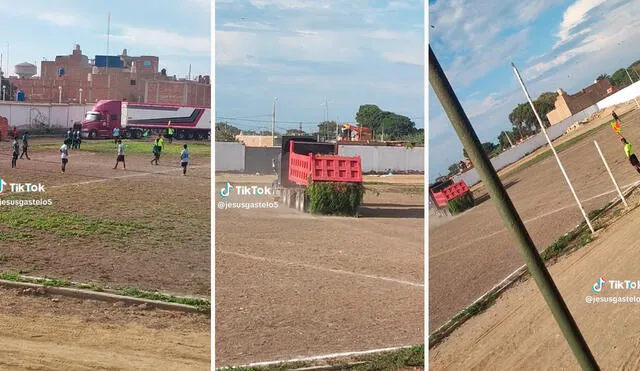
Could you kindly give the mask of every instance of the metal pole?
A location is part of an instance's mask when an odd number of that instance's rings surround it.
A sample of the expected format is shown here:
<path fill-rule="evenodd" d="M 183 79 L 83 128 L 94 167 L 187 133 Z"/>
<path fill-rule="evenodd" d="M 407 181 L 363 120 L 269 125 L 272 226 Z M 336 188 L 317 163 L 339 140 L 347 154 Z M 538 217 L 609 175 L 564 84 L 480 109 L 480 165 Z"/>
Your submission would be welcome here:
<path fill-rule="evenodd" d="M 272 127 L 271 131 L 272 141 L 272 146 L 275 146 L 275 132 L 276 112 L 276 108 L 277 96 L 274 100 L 273 106 L 272 121 Z"/>
<path fill-rule="evenodd" d="M 628 208 L 628 205 L 613 175 L 597 142 L 594 139 L 594 143 L 600 156 L 613 183 L 622 201 L 625 206 L 625 208 Z"/>
<path fill-rule="evenodd" d="M 429 46 L 429 81 L 459 137 L 475 166 L 491 198 L 495 201 L 497 209 L 501 214 L 505 225 L 511 232 L 518 242 L 517 246 L 526 263 L 528 269 L 538 286 L 577 360 L 583 370 L 600 370 L 579 329 L 561 296 L 523 223 L 483 148 L 475 132 L 431 48 Z"/>
<path fill-rule="evenodd" d="M 515 64 L 512 63 L 512 66 L 526 97 L 529 102 L 536 117 L 543 133 L 553 153 L 565 179 L 586 222 L 592 234 L 594 232 L 594 228 L 593 228 L 585 211 L 577 195 L 565 170 L 553 145 L 550 139 L 539 115 L 537 111 L 526 87 Z"/>

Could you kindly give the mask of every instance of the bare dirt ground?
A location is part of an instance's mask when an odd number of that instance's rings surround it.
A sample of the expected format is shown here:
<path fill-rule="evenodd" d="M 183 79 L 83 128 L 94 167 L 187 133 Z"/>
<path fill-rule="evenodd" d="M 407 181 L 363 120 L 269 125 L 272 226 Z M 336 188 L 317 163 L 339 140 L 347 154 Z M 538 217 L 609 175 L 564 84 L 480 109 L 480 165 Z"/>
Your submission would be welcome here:
<path fill-rule="evenodd" d="M 47 188 L 45 193 L 3 194 L 22 199 L 52 199 L 53 206 L 2 206 L 5 217 L 0 218 L 0 255 L 0 271 L 21 271 L 30 275 L 45 275 L 77 281 L 119 286 L 133 286 L 140 289 L 165 291 L 178 294 L 209 296 L 210 290 L 210 158 L 195 158 L 186 178 L 182 174 L 175 158 L 162 158 L 159 166 L 151 165 L 148 156 L 133 154 L 127 155 L 128 170 L 114 169 L 115 155 L 71 150 L 67 173 L 60 173 L 58 151 L 42 151 L 32 142 L 31 160 L 19 160 L 17 169 L 11 169 L 7 142 L 0 143 L 0 177 L 8 183 L 24 182 L 41 183 Z"/>
<path fill-rule="evenodd" d="M 436 217 L 430 217 L 429 264 L 429 325 L 432 332 L 523 264 L 510 236 L 503 227 L 502 221 L 492 201 L 480 190 L 473 195 L 482 202 L 469 211 L 443 222 Z M 554 158 L 551 156 L 515 174 L 502 178 L 510 196 L 538 248 L 542 250 L 582 220 L 581 214 Z M 619 139 L 609 126 L 605 125 L 598 130 L 559 154 L 573 185 L 587 212 L 601 207 L 617 195 L 593 142 L 597 140 L 620 187 L 640 181 L 640 176 L 628 162 Z M 623 118 L 622 132 L 637 149 L 640 144 L 640 112 L 634 111 Z"/>
<path fill-rule="evenodd" d="M 9 143 L 0 142 L 0 177 L 7 183 L 43 183 L 46 193 L 15 194 L 6 191 L 1 199 L 52 199 L 52 206 L 0 206 L 0 272 L 19 272 L 33 276 L 46 276 L 86 283 L 160 291 L 181 295 L 210 296 L 210 157 L 195 157 L 187 177 L 183 176 L 175 158 L 162 158 L 158 166 L 149 165 L 150 156 L 127 154 L 128 170 L 114 170 L 115 155 L 71 150 L 67 172 L 62 175 L 57 145 L 50 150 L 51 138 L 31 142 L 31 160 L 19 160 L 17 169 L 10 169 Z M 63 297 L 24 297 L 11 290 L 0 290 L 0 369 L 92 370 L 97 369 L 210 370 L 210 320 L 205 316 L 127 308 L 88 300 L 67 299 Z"/>
<path fill-rule="evenodd" d="M 634 210 L 614 221 L 609 227 L 599 231 L 593 242 L 562 258 L 548 269 L 600 367 L 605 370 L 636 370 L 640 368 L 640 354 L 637 334 L 640 329 L 640 324 L 637 320 L 637 307 L 640 303 L 589 303 L 587 297 L 615 297 L 636 296 L 639 300 L 638 290 L 613 290 L 607 282 L 600 293 L 593 293 L 592 288 L 600 276 L 606 280 L 638 280 L 637 262 L 640 258 L 640 247 L 636 223 L 640 223 L 639 195 L 637 189 L 629 203 Z M 429 370 L 579 370 L 580 368 L 559 328 L 533 280 L 528 279 L 507 291 L 485 312 L 469 320 L 429 353 Z"/>
<path fill-rule="evenodd" d="M 366 194 L 361 218 L 320 217 L 303 214 L 282 205 L 276 209 L 236 209 L 216 210 L 216 366 L 235 365 L 423 343 L 423 292 L 423 264 L 424 206 L 421 176 L 406 177 L 405 184 L 376 184 L 367 187 L 380 191 L 379 197 L 372 192 Z M 233 174 L 217 174 L 216 192 L 228 181 L 232 183 L 272 184 L 273 176 L 256 177 Z M 270 198 L 231 196 L 228 202 L 274 201 Z M 370 177 L 378 183 L 385 177 Z"/>
<path fill-rule="evenodd" d="M 26 296 L 13 289 L 0 288 L 0 370 L 87 370 L 110 369 L 163 370 L 210 370 L 210 320 L 202 315 L 127 307 L 95 301 L 43 296 Z"/>

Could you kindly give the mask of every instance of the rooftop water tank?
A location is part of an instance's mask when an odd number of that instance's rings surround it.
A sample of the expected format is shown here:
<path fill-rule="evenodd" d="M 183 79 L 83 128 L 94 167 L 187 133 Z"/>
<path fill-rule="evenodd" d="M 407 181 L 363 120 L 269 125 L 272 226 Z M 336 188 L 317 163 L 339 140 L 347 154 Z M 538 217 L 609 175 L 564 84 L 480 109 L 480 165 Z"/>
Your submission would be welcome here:
<path fill-rule="evenodd" d="M 37 74 L 37 67 L 34 65 L 27 62 L 26 62 L 15 65 L 15 73 L 22 79 L 27 79 L 32 77 Z"/>

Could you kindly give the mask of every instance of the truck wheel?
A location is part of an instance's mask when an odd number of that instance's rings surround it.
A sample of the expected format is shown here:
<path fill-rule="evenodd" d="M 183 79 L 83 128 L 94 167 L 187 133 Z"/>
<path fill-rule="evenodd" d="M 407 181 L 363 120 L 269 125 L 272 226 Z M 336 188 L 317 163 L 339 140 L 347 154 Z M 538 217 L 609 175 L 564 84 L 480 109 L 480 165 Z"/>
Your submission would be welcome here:
<path fill-rule="evenodd" d="M 181 130 L 177 132 L 177 139 L 182 140 L 186 139 L 185 138 L 185 132 L 182 130 Z"/>
<path fill-rule="evenodd" d="M 137 139 L 141 136 L 139 131 L 137 130 L 135 130 L 131 132 L 131 136 L 133 139 Z"/>
<path fill-rule="evenodd" d="M 195 137 L 197 140 L 201 140 L 204 139 L 203 133 L 201 132 L 196 132 Z"/>
<path fill-rule="evenodd" d="M 187 134 L 187 139 L 192 140 L 194 139 L 194 133 L 195 132 L 191 131 Z"/>
<path fill-rule="evenodd" d="M 91 130 L 89 134 L 89 139 L 96 139 L 97 137 L 97 131 L 95 130 Z"/>
<path fill-rule="evenodd" d="M 131 139 L 131 132 L 129 130 L 125 130 L 123 134 L 123 138 L 127 139 Z"/>

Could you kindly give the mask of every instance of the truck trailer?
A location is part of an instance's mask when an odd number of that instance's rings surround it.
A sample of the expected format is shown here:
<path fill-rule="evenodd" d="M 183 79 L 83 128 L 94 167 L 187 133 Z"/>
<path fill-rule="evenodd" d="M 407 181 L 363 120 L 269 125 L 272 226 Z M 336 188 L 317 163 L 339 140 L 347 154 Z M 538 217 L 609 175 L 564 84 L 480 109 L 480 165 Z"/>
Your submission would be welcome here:
<path fill-rule="evenodd" d="M 281 151 L 279 158 L 279 166 L 277 170 L 277 193 L 286 206 L 297 209 L 302 212 L 308 212 L 309 198 L 306 189 L 310 182 L 330 182 L 363 183 L 361 159 L 359 156 L 352 157 L 338 156 L 337 143 L 319 143 L 314 137 L 291 136 L 283 136 Z"/>
<path fill-rule="evenodd" d="M 211 134 L 211 110 L 207 107 L 185 106 L 178 105 L 139 103 L 123 101 L 107 100 L 99 100 L 86 115 L 82 122 L 81 134 L 84 139 L 97 139 L 112 138 L 114 128 L 120 129 L 120 137 L 127 139 L 136 139 L 142 137 L 145 132 L 156 134 L 166 134 L 168 127 L 173 128 L 175 138 L 180 140 L 189 139 L 209 139 Z"/>

